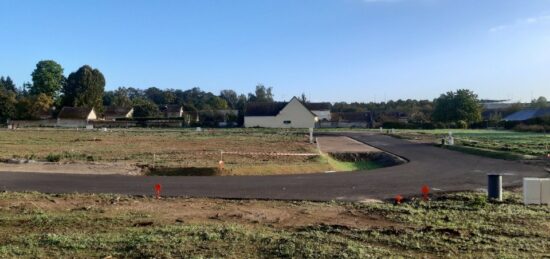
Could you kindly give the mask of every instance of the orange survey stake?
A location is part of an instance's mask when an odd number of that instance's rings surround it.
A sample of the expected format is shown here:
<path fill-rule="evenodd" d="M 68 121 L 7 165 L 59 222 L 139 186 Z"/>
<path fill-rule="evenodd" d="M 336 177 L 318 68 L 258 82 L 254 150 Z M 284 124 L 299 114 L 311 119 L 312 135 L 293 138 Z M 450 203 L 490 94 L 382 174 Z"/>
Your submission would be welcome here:
<path fill-rule="evenodd" d="M 428 200 L 429 198 L 429 193 L 430 189 L 429 189 L 428 185 L 423 185 L 421 190 L 423 197 L 424 200 Z"/>
<path fill-rule="evenodd" d="M 160 199 L 161 187 L 161 185 L 157 183 L 157 185 L 156 183 L 154 187 L 155 191 L 155 194 L 157 199 Z"/>

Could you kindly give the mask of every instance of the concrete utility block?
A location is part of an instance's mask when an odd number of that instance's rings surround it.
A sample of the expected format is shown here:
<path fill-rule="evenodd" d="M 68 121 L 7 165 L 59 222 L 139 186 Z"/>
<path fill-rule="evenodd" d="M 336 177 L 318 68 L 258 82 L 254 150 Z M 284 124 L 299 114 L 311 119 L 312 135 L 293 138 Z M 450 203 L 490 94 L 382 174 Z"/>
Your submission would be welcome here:
<path fill-rule="evenodd" d="M 545 204 L 550 206 L 550 178 L 542 178 L 541 180 L 540 178 L 541 188 L 541 204 Z"/>
<path fill-rule="evenodd" d="M 541 182 L 539 178 L 523 178 L 523 189 L 524 203 L 525 205 L 532 204 L 540 204 L 541 202 Z"/>

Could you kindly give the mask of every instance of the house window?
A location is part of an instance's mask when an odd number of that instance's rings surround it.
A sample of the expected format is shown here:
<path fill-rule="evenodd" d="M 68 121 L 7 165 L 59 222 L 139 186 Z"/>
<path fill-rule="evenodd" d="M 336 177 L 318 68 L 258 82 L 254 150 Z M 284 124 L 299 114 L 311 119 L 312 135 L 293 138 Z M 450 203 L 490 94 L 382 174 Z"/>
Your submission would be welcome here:
<path fill-rule="evenodd" d="M 284 124 L 291 124 L 291 121 L 290 120 L 286 120 L 285 119 Z"/>

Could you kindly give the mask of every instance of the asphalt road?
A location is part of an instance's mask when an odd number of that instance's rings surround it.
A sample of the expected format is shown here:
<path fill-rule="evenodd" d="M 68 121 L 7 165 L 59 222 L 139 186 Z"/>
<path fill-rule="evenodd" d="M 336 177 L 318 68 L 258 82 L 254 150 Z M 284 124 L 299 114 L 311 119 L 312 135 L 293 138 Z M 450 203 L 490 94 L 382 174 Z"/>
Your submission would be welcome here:
<path fill-rule="evenodd" d="M 503 186 L 520 186 L 523 177 L 549 177 L 548 173 L 541 168 L 522 164 L 518 162 L 493 159 L 465 154 L 422 144 L 418 144 L 382 135 L 363 133 L 341 133 L 357 140 L 395 154 L 409 160 L 407 164 L 373 170 L 344 173 L 328 173 L 293 175 L 261 176 L 195 176 L 191 177 L 100 175 L 56 174 L 36 173 L 0 173 L 0 190 L 19 191 L 36 191 L 50 193 L 114 193 L 136 195 L 153 195 L 155 183 L 160 183 L 162 187 L 162 195 L 171 196 L 253 199 L 311 200 L 317 201 L 342 200 L 389 199 L 398 194 L 405 195 L 420 195 L 420 190 L 423 184 L 429 185 L 433 192 L 464 191 L 486 188 L 487 173 L 503 173 Z"/>

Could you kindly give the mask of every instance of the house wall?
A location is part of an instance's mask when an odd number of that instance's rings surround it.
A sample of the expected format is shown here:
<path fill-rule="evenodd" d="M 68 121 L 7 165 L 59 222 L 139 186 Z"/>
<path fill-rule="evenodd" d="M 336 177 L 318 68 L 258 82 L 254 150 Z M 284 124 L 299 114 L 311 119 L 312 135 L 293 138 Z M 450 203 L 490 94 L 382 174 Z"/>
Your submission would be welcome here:
<path fill-rule="evenodd" d="M 86 127 L 87 123 L 87 120 L 81 119 L 58 119 L 57 122 L 57 126 L 60 127 Z"/>
<path fill-rule="evenodd" d="M 244 121 L 245 127 L 254 127 L 277 128 L 315 128 L 316 118 L 309 110 L 306 109 L 301 103 L 295 99 L 293 99 L 280 111 L 278 115 L 274 116 L 245 116 Z M 290 121 L 290 124 L 285 124 L 284 121 Z"/>
<path fill-rule="evenodd" d="M 105 116 L 105 120 L 109 120 L 113 121 L 117 119 L 126 118 L 132 118 L 133 116 L 133 109 L 131 109 L 128 113 L 122 116 Z"/>
<path fill-rule="evenodd" d="M 92 110 L 88 116 L 87 115 L 87 120 L 96 120 L 97 118 L 97 116 L 94 109 L 92 109 Z"/>
<path fill-rule="evenodd" d="M 166 112 L 165 115 L 168 119 L 169 118 L 182 117 L 183 111 L 178 111 L 180 112 Z"/>

